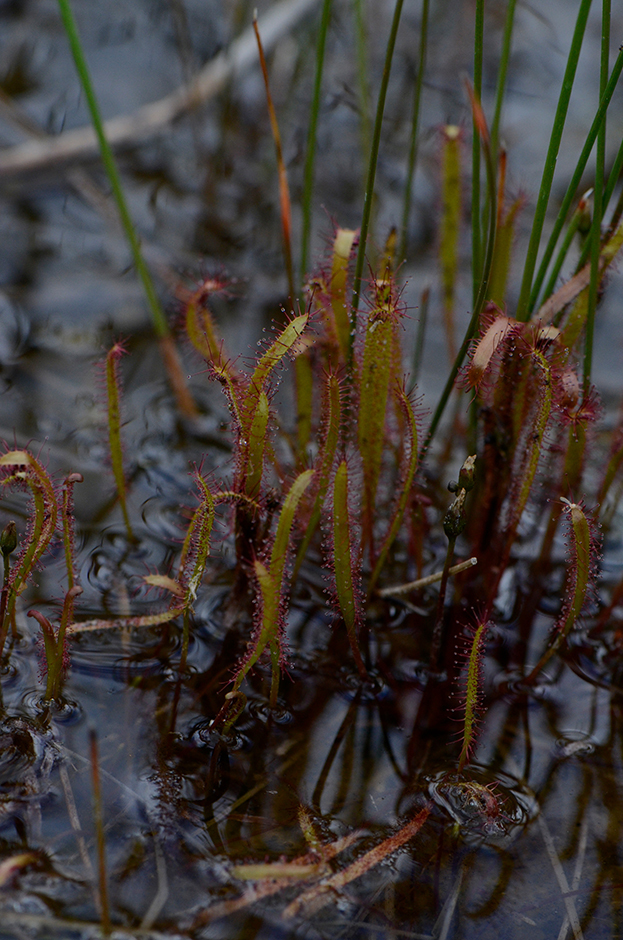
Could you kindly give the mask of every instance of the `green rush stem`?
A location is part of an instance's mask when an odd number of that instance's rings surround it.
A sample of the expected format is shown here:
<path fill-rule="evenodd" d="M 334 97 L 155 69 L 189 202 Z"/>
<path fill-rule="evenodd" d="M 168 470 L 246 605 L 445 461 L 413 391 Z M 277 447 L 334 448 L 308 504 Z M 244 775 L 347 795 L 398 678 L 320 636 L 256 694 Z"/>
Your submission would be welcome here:
<path fill-rule="evenodd" d="M 554 121 L 542 177 L 523 274 L 516 315 L 518 321 L 527 321 L 530 316 L 529 301 L 532 289 L 532 282 L 557 160 L 571 94 L 588 16 L 592 0 L 581 0 Z"/>
<path fill-rule="evenodd" d="M 482 267 L 481 260 L 481 237 L 480 222 L 481 218 L 480 193 L 480 137 L 474 116 L 473 122 L 472 157 L 472 188 L 471 201 L 472 247 L 472 263 L 473 303 L 475 308 L 481 282 Z M 475 17 L 474 56 L 474 92 L 477 99 L 481 101 L 484 36 L 484 0 L 477 0 Z"/>
<path fill-rule="evenodd" d="M 441 580 L 440 585 L 434 630 L 432 639 L 430 657 L 430 665 L 432 670 L 436 670 L 439 665 L 439 659 L 443 637 L 443 623 L 445 599 L 449 575 L 455 548 L 456 538 L 449 538 L 448 547 Z"/>
<path fill-rule="evenodd" d="M 557 256 L 555 260 L 549 277 L 543 292 L 543 298 L 546 299 L 552 295 L 555 289 L 559 274 L 579 226 L 582 214 L 579 210 L 576 210 L 573 215 L 569 223 Z"/>
<path fill-rule="evenodd" d="M 423 0 L 420 29 L 419 60 L 416 79 L 411 128 L 411 138 L 407 169 L 407 177 L 405 187 L 401 228 L 401 237 L 398 258 L 398 264 L 405 260 L 407 248 L 408 228 L 408 223 L 411 205 L 411 195 L 417 160 L 418 150 L 418 136 L 421 95 L 426 64 L 426 57 L 428 40 L 429 0 Z"/>
<path fill-rule="evenodd" d="M 591 236 L 591 264 L 586 325 L 583 371 L 583 395 L 586 400 L 590 390 L 592 366 L 594 323 L 600 275 L 601 226 L 603 213 L 603 195 L 606 140 L 606 119 L 605 114 L 598 133 L 595 175 L 593 222 Z M 600 75 L 600 97 L 603 97 L 608 77 L 610 34 L 611 0 L 602 0 L 602 29 Z M 623 52 L 618 56 L 623 59 Z"/>
<path fill-rule="evenodd" d="M 395 45 L 403 4 L 403 0 L 396 0 L 386 53 L 382 78 L 380 87 L 369 162 L 358 250 L 353 284 L 351 321 L 353 330 L 355 326 L 365 259 L 365 255 L 374 191 L 376 170 L 381 136 L 385 103 Z M 350 354 L 348 358 L 352 358 L 352 337 L 351 335 Z"/>
<path fill-rule="evenodd" d="M 469 348 L 472 339 L 478 328 L 481 313 L 487 296 L 495 243 L 497 214 L 496 199 L 496 188 L 495 171 L 489 141 L 483 138 L 482 143 L 485 159 L 485 164 L 487 179 L 489 210 L 489 228 L 487 240 L 487 248 L 480 286 L 472 314 L 463 341 L 449 375 L 445 386 L 432 418 L 419 458 L 420 464 L 424 459 L 454 387 L 454 382 Z"/>
<path fill-rule="evenodd" d="M 623 140 L 620 145 L 610 173 L 608 177 L 608 181 L 605 188 L 603 200 L 604 212 L 609 203 L 623 167 Z M 610 230 L 616 229 L 616 222 L 610 222 Z M 620 55 L 623 50 L 621 46 Z M 617 61 L 618 64 L 618 56 Z"/>
<path fill-rule="evenodd" d="M 106 871 L 105 840 L 100 779 L 97 734 L 93 727 L 89 731 L 89 740 L 92 776 L 93 798 L 93 813 L 96 832 L 99 878 L 99 896 L 101 909 L 102 931 L 105 937 L 111 934 L 111 928 Z"/>
<path fill-rule="evenodd" d="M 357 76 L 359 91 L 360 125 L 362 152 L 364 156 L 370 151 L 370 125 L 369 102 L 368 71 L 368 55 L 366 45 L 366 24 L 364 14 L 364 0 L 353 0 L 355 19 L 355 32 L 357 67 Z"/>
<path fill-rule="evenodd" d="M 168 336 L 170 331 L 152 279 L 141 252 L 140 241 L 136 233 L 126 201 L 114 156 L 106 137 L 97 100 L 74 17 L 68 0 L 58 0 L 61 15 L 79 77 L 81 82 L 100 149 L 102 159 L 112 190 L 122 225 L 132 253 L 133 259 L 144 289 L 156 334 L 160 338 Z"/>
<path fill-rule="evenodd" d="M 509 0 L 507 10 L 499 68 L 493 119 L 491 126 L 491 148 L 493 159 L 497 164 L 499 140 L 499 130 L 509 62 L 514 24 L 514 17 L 516 0 Z"/>
<path fill-rule="evenodd" d="M 307 272 L 312 215 L 312 197 L 313 193 L 317 126 L 318 122 L 326 39 L 331 9 L 331 0 L 324 0 L 322 10 L 316 49 L 316 68 L 307 139 L 307 148 L 304 171 L 304 182 L 302 204 L 302 234 L 299 282 L 301 287 Z"/>
<path fill-rule="evenodd" d="M 606 124 L 606 113 L 623 68 L 623 49 L 618 56 L 609 79 L 600 94 L 600 103 L 561 205 L 533 283 L 528 308 L 530 313 L 534 310 L 545 275 L 572 202 L 575 196 L 595 141 Z M 603 209 L 605 209 L 615 184 L 603 198 Z M 550 277 L 547 287 L 543 293 L 543 300 L 547 299 L 552 277 Z M 623 144 L 620 157 L 623 163 Z"/>

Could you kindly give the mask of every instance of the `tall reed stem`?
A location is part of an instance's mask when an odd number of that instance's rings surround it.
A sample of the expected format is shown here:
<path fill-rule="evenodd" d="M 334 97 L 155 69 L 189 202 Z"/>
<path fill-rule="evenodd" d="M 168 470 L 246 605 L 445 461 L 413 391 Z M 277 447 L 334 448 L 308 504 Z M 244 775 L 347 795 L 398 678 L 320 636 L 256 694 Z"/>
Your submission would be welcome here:
<path fill-rule="evenodd" d="M 416 167 L 418 151 L 418 140 L 421 94 L 426 64 L 426 57 L 428 41 L 429 0 L 423 0 L 420 29 L 419 59 L 417 72 L 412 115 L 410 148 L 407 166 L 407 174 L 404 197 L 398 262 L 404 261 L 406 255 L 408 236 L 408 226 L 411 204 L 411 196 Z"/>
<path fill-rule="evenodd" d="M 319 113 L 326 38 L 330 16 L 332 0 L 323 0 L 323 4 L 316 49 L 316 67 L 313 96 L 311 105 L 307 139 L 307 148 L 304 171 L 304 184 L 302 202 L 302 234 L 299 284 L 301 284 L 307 273 L 309 257 L 309 247 L 311 232 L 312 210 L 312 196 L 313 192 L 317 126 Z"/>
<path fill-rule="evenodd" d="M 144 290 L 156 335 L 159 339 L 162 353 L 180 409 L 187 416 L 196 415 L 196 407 L 187 389 L 177 354 L 173 344 L 167 320 L 150 273 L 143 256 L 140 244 L 125 197 L 115 158 L 106 136 L 96 95 L 69 0 L 58 0 L 60 12 L 78 74 L 84 93 L 94 130 L 98 140 L 102 161 L 109 180 L 123 229 L 131 251 L 134 263 Z"/>
<path fill-rule="evenodd" d="M 480 138 L 475 115 L 473 116 L 472 157 L 472 191 L 471 195 L 472 255 L 473 304 L 475 309 L 480 284 L 482 268 L 481 247 L 480 167 Z M 473 84 L 475 97 L 481 102 L 482 92 L 482 79 L 484 32 L 484 0 L 477 0 L 475 16 L 474 55 L 474 71 Z M 493 152 L 493 159 L 497 156 Z"/>
<path fill-rule="evenodd" d="M 600 275 L 601 232 L 603 209 L 603 197 L 606 138 L 606 117 L 605 114 L 598 133 L 595 174 L 593 223 L 591 234 L 591 270 L 588 297 L 588 305 L 586 323 L 583 377 L 583 394 L 586 399 L 590 391 L 592 366 L 594 323 Z M 602 28 L 600 74 L 600 99 L 604 94 L 608 79 L 610 32 L 611 0 L 602 0 Z"/>
<path fill-rule="evenodd" d="M 554 121 L 543 172 L 523 274 L 516 315 L 518 320 L 525 321 L 530 318 L 529 300 L 532 289 L 532 282 L 556 165 L 570 98 L 584 36 L 586 24 L 592 0 L 581 0 Z"/>
<path fill-rule="evenodd" d="M 375 178 L 386 97 L 395 45 L 403 4 L 403 0 L 396 0 L 388 41 L 382 78 L 379 93 L 371 148 L 370 153 L 358 250 L 353 284 L 351 321 L 354 330 L 355 326 L 365 260 L 366 246 L 371 214 L 372 203 L 374 194 Z"/>

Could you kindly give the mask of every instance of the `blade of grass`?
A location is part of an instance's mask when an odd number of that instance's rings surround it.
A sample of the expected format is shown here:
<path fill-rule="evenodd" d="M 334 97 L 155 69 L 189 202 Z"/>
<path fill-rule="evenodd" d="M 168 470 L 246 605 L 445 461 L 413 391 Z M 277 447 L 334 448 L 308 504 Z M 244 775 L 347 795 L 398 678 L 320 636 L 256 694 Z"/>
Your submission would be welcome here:
<path fill-rule="evenodd" d="M 368 73 L 368 64 L 369 56 L 367 46 L 367 28 L 364 5 L 364 0 L 353 0 L 355 20 L 355 33 L 357 68 L 357 78 L 360 116 L 360 128 L 362 152 L 363 156 L 370 152 L 371 133 L 370 122 L 370 99 Z"/>
<path fill-rule="evenodd" d="M 598 297 L 598 291 L 600 280 L 600 259 L 602 227 L 604 175 L 606 139 L 606 118 L 605 114 L 598 133 L 595 175 L 593 223 L 591 235 L 591 276 L 589 285 L 583 369 L 583 396 L 585 400 L 590 393 L 591 381 L 594 327 L 594 320 Z M 609 59 L 611 0 L 602 0 L 602 28 L 600 74 L 600 98 L 603 97 L 607 85 Z"/>
<path fill-rule="evenodd" d="M 102 161 L 109 180 L 123 229 L 131 251 L 134 263 L 144 290 L 156 335 L 159 339 L 164 360 L 181 412 L 189 417 L 196 415 L 196 407 L 188 391 L 173 342 L 166 317 L 141 250 L 140 242 L 131 217 L 112 150 L 106 137 L 98 103 L 75 20 L 68 0 L 58 0 L 61 16 L 77 71 L 87 103 L 94 130 L 98 140 Z"/>
<path fill-rule="evenodd" d="M 253 25 L 257 42 L 260 61 L 266 92 L 267 104 L 277 159 L 283 246 L 284 258 L 290 299 L 294 301 L 295 296 L 291 241 L 291 206 L 289 189 L 278 123 L 270 89 L 267 67 L 257 21 L 257 12 L 254 12 Z"/>
<path fill-rule="evenodd" d="M 509 0 L 508 4 L 504 30 L 496 90 L 496 94 L 493 119 L 491 123 L 491 148 L 494 161 L 497 161 L 499 141 L 499 130 L 504 99 L 514 24 L 514 17 L 516 0 Z"/>
<path fill-rule="evenodd" d="M 473 303 L 475 308 L 479 289 L 481 282 L 482 264 L 481 251 L 481 233 L 480 224 L 481 220 L 480 171 L 480 138 L 475 113 L 473 119 L 472 158 L 472 182 L 471 205 L 472 237 L 472 263 Z M 475 16 L 474 55 L 474 76 L 473 83 L 474 93 L 478 101 L 482 99 L 482 78 L 484 35 L 484 0 L 477 0 Z"/>
<path fill-rule="evenodd" d="M 533 284 L 528 307 L 529 311 L 534 310 L 543 281 L 549 265 L 557 242 L 572 202 L 575 197 L 589 157 L 596 139 L 602 127 L 605 127 L 606 113 L 621 74 L 623 67 L 623 49 L 618 56 L 609 79 L 601 95 L 600 103 L 566 192 L 545 249 Z M 543 299 L 547 298 L 548 294 L 545 290 Z"/>
<path fill-rule="evenodd" d="M 523 274 L 516 314 L 517 320 L 526 321 L 530 316 L 529 301 L 532 289 L 532 283 L 550 194 L 564 126 L 589 12 L 593 0 L 581 0 L 558 103 L 545 162 Z"/>
<path fill-rule="evenodd" d="M 395 45 L 403 4 L 403 0 L 396 0 L 387 46 L 383 73 L 380 86 L 372 142 L 370 152 L 359 243 L 354 276 L 351 311 L 351 322 L 353 329 L 355 325 L 364 266 L 367 239 L 370 222 L 372 204 L 374 193 L 375 179 L 385 103 Z M 352 353 L 352 338 L 351 340 L 351 355 Z"/>
<path fill-rule="evenodd" d="M 417 70 L 411 126 L 411 137 L 404 197 L 401 227 L 401 237 L 398 258 L 399 263 L 405 259 L 407 249 L 408 225 L 411 203 L 411 196 L 416 167 L 418 151 L 418 138 L 421 95 L 426 64 L 426 58 L 428 42 L 429 0 L 423 0 L 420 29 L 419 61 Z"/>
<path fill-rule="evenodd" d="M 316 69 L 314 83 L 314 90 L 311 104 L 307 140 L 307 148 L 304 171 L 304 182 L 302 204 L 302 234 L 299 284 L 301 284 L 307 272 L 311 231 L 312 209 L 312 201 L 316 145 L 316 136 L 319 112 L 326 38 L 330 16 L 332 0 L 323 0 L 323 4 L 317 41 L 316 52 Z"/>

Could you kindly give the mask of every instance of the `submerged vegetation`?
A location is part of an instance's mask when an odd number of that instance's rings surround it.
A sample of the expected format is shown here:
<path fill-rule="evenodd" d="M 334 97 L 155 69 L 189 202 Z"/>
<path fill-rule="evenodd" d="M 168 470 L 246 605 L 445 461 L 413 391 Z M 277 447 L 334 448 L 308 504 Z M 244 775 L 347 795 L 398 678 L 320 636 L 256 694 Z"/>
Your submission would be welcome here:
<path fill-rule="evenodd" d="M 236 360 L 220 337 L 214 305 L 231 287 L 222 273 L 183 288 L 175 330 L 164 319 L 120 186 L 67 1 L 60 3 L 136 267 L 147 292 L 186 444 L 194 496 L 178 481 L 164 497 L 176 510 L 176 527 L 156 565 L 149 550 L 151 534 L 135 504 L 121 374 L 131 345 L 116 341 L 101 364 L 107 445 L 116 494 L 105 521 L 118 519 L 119 575 L 128 557 L 150 569 L 124 612 L 81 609 L 81 530 L 73 496 L 84 480 L 69 466 L 61 483 L 31 447 L 6 444 L 0 460 L 2 490 L 28 493 L 27 527 L 7 511 L 0 542 L 5 567 L 0 609 L 5 753 L 36 752 L 39 778 L 58 773 L 84 873 L 94 897 L 90 920 L 63 895 L 63 914 L 77 930 L 122 928 L 132 935 L 211 937 L 212 925 L 227 917 L 231 936 L 257 936 L 262 919 L 278 918 L 293 935 L 338 936 L 338 926 L 311 915 L 348 902 L 371 930 L 408 926 L 420 936 L 449 937 L 453 917 L 495 920 L 525 841 L 539 830 L 557 879 L 562 869 L 543 811 L 559 783 L 539 767 L 529 725 L 536 711 L 551 737 L 559 726 L 560 691 L 573 675 L 594 729 L 598 688 L 607 690 L 620 745 L 621 626 L 615 615 L 623 585 L 601 577 L 602 540 L 619 525 L 623 430 L 602 407 L 591 377 L 595 312 L 623 243 L 622 204 L 610 209 L 623 161 L 623 147 L 606 173 L 606 114 L 623 65 L 623 52 L 609 70 L 609 4 L 603 3 L 600 105 L 547 241 L 545 223 L 569 100 L 591 3 L 581 0 L 533 219 L 527 194 L 508 193 L 500 124 L 516 4 L 509 0 L 494 112 L 488 117 L 482 104 L 484 4 L 476 0 L 474 80 L 464 85 L 473 133 L 471 184 L 466 181 L 467 129 L 443 125 L 439 134 L 439 292 L 423 291 L 419 310 L 407 310 L 400 266 L 409 258 L 409 230 L 429 9 L 424 0 L 402 231 L 391 231 L 378 251 L 369 238 L 385 99 L 403 4 L 395 2 L 374 128 L 361 127 L 371 149 L 360 230 L 334 227 L 321 263 L 296 288 L 290 198 L 259 23 L 256 27 L 277 153 L 282 232 L 289 301 L 253 362 Z M 84 705 L 74 702 L 72 658 L 97 657 L 113 644 L 127 696 L 153 695 L 151 796 L 143 801 L 147 822 L 107 868 L 107 834 L 97 733 L 88 733 L 97 850 L 89 853 L 72 797 L 61 730 Z M 614 936 L 620 924 L 620 811 L 613 806 L 591 855 L 591 882 L 580 904 L 577 884 L 587 850 L 587 804 L 598 779 L 585 764 L 578 802 L 561 850 L 579 871 L 571 890 L 563 873 L 560 936 L 591 929 L 598 914 L 608 926 L 590 936 Z M 218 467 L 202 441 L 201 411 L 186 389 L 173 339 L 197 357 L 226 411 L 218 443 L 231 457 Z M 442 322 L 450 366 L 438 401 L 419 395 L 407 319 L 422 319 L 417 342 L 426 349 L 425 310 Z M 47 847 L 17 812 L 13 835 L 3 833 L 0 886 L 57 868 Z M 13 664 L 34 622 L 40 629 L 41 684 L 33 705 L 16 709 L 10 694 Z M 319 92 L 331 2 L 322 6 L 303 211 L 302 264 L 308 256 Z M 163 846 L 167 838 L 206 886 L 184 909 L 168 901 Z M 471 204 L 472 305 L 462 338 L 456 311 L 466 202 Z M 65 572 L 61 612 L 32 588 L 42 564 L 62 554 Z M 155 903 L 139 911 L 123 894 L 123 885 L 153 863 L 158 885 Z M 590 736 L 559 734 L 555 762 L 595 749 Z M 594 145 L 597 155 L 591 196 L 577 192 Z M 355 882 L 385 893 L 382 905 L 346 890 Z M 471 867 L 491 880 L 488 898 L 469 886 Z M 517 283 L 518 224 L 531 230 Z M 420 881 L 421 898 L 412 898 L 412 879 Z M 4 784 L 15 806 L 24 797 Z M 358 76 L 365 92 L 365 55 Z M 23 923 L 44 930 L 48 919 Z"/>

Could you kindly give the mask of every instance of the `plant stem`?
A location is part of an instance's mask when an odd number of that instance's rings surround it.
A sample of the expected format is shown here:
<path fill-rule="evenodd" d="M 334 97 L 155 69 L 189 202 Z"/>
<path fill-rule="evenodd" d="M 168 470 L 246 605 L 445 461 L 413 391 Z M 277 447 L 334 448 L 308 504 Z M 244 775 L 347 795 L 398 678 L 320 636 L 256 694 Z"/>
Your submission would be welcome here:
<path fill-rule="evenodd" d="M 486 255 L 479 288 L 474 307 L 464 338 L 431 421 L 420 455 L 420 465 L 424 459 L 454 387 L 455 380 L 467 352 L 472 339 L 476 332 L 487 295 L 495 242 L 497 213 L 496 208 L 496 192 L 495 171 L 490 147 L 490 143 L 481 109 L 480 110 L 482 124 L 479 134 L 484 153 L 487 178 L 489 213 L 489 226 Z M 480 108 L 479 101 L 473 97 L 474 93 L 468 83 L 468 90 L 472 99 L 472 109 Z"/>
<path fill-rule="evenodd" d="M 396 0 L 388 41 L 382 78 L 380 87 L 369 162 L 358 250 L 353 284 L 351 321 L 354 329 L 355 324 L 365 260 L 366 245 L 374 193 L 375 179 L 385 103 L 397 33 L 404 0 Z M 352 336 L 351 338 L 351 355 L 352 353 Z"/>
<path fill-rule="evenodd" d="M 270 89 L 268 71 L 257 20 L 257 11 L 252 22 L 257 42 L 259 58 L 264 81 L 270 122 L 275 147 L 278 171 L 283 250 L 290 301 L 293 303 L 295 298 L 295 288 L 291 241 L 291 206 L 289 190 L 278 122 Z"/>
<path fill-rule="evenodd" d="M 475 116 L 473 116 L 472 161 L 471 219 L 472 227 L 472 263 L 473 303 L 475 308 L 478 293 L 481 281 L 482 262 L 481 255 L 481 239 L 480 222 L 481 218 L 480 195 L 480 138 Z M 484 35 L 484 0 L 477 0 L 475 17 L 474 56 L 474 75 L 473 84 L 476 97 L 480 102 L 482 91 L 482 78 Z"/>
<path fill-rule="evenodd" d="M 594 329 L 594 321 L 600 277 L 600 260 L 605 156 L 606 140 L 606 119 L 605 114 L 598 133 L 595 175 L 593 224 L 591 234 L 591 272 L 589 286 L 584 355 L 583 382 L 583 393 L 585 400 L 590 392 Z M 600 98 L 603 97 L 607 85 L 609 59 L 611 0 L 602 0 L 602 29 L 600 75 Z"/>
<path fill-rule="evenodd" d="M 319 112 L 325 49 L 332 0 L 323 0 L 320 25 L 317 42 L 316 53 L 316 68 L 307 139 L 307 148 L 304 171 L 304 183 L 302 203 L 302 234 L 299 282 L 301 286 L 306 275 L 308 266 L 312 213 L 312 201 L 316 145 L 316 136 Z"/>
<path fill-rule="evenodd" d="M 368 56 L 366 38 L 366 22 L 364 12 L 364 6 L 365 0 L 353 0 L 355 17 L 355 31 L 357 66 L 357 77 L 359 90 L 360 127 L 362 150 L 363 155 L 370 153 L 370 126 L 368 72 Z"/>
<path fill-rule="evenodd" d="M 535 307 L 542 284 L 570 206 L 575 196 L 595 141 L 601 129 L 605 127 L 606 113 L 623 68 L 623 51 L 620 51 L 609 79 L 601 94 L 601 100 L 566 192 L 540 263 L 532 288 L 528 308 L 531 314 Z M 549 291 L 545 290 L 543 296 L 543 300 L 547 299 Z M 603 201 L 605 209 L 606 200 L 605 196 Z"/>
<path fill-rule="evenodd" d="M 109 180 L 123 229 L 132 254 L 133 260 L 144 290 L 155 333 L 158 338 L 168 376 L 181 412 L 187 417 L 196 417 L 197 410 L 186 384 L 179 359 L 163 308 L 161 304 L 151 275 L 143 257 L 139 240 L 127 205 L 115 159 L 105 134 L 102 118 L 74 17 L 68 0 L 58 0 L 60 11 L 78 74 L 85 96 L 94 130 L 98 140 L 103 165 Z"/>
<path fill-rule="evenodd" d="M 491 149 L 494 162 L 497 162 L 499 141 L 499 129 L 506 85 L 506 81 L 510 56 L 513 31 L 516 0 L 509 0 L 507 10 L 498 75 L 493 119 L 491 125 Z"/>
<path fill-rule="evenodd" d="M 401 237 L 398 258 L 399 263 L 405 259 L 407 249 L 408 225 L 411 203 L 411 195 L 417 160 L 418 148 L 418 137 L 421 94 L 426 63 L 426 56 L 428 40 L 429 0 L 423 0 L 420 30 L 419 60 L 416 81 L 412 116 L 410 148 L 408 160 L 401 227 Z"/>
<path fill-rule="evenodd" d="M 532 282 L 544 223 L 569 102 L 583 40 L 587 20 L 592 0 L 581 0 L 554 121 L 543 172 L 523 274 L 516 315 L 518 320 L 525 321 L 530 317 L 529 299 L 532 291 Z"/>
<path fill-rule="evenodd" d="M 151 313 L 155 331 L 158 338 L 167 335 L 169 330 L 166 318 L 155 289 L 152 279 L 141 252 L 140 243 L 130 215 L 114 156 L 106 138 L 99 108 L 74 17 L 68 0 L 58 0 L 61 15 L 81 84 L 84 92 L 94 129 L 98 140 L 103 164 L 110 182 L 122 225 L 132 253 L 134 263 L 141 279 Z"/>

